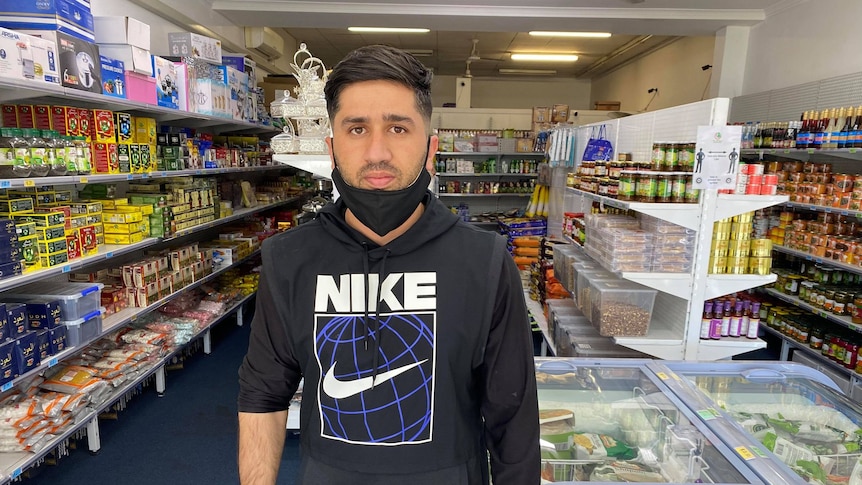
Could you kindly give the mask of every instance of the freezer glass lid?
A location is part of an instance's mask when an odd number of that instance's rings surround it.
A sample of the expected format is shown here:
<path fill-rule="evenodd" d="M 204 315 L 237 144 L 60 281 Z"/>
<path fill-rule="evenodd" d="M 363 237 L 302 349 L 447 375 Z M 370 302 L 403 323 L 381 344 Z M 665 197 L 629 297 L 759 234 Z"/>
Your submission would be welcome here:
<path fill-rule="evenodd" d="M 540 440 L 542 452 L 542 483 L 584 481 L 607 482 L 627 481 L 657 483 L 749 483 L 713 444 L 718 439 L 709 439 L 693 420 L 694 416 L 648 374 L 636 366 L 579 364 L 573 359 L 537 359 L 536 369 L 540 415 Z"/>
<path fill-rule="evenodd" d="M 830 386 L 809 376 L 795 372 L 793 367 L 730 369 L 719 365 L 708 371 L 674 368 L 677 373 L 684 376 L 737 423 L 753 438 L 802 478 L 810 483 L 835 484 L 862 484 L 862 427 L 862 409 Z"/>

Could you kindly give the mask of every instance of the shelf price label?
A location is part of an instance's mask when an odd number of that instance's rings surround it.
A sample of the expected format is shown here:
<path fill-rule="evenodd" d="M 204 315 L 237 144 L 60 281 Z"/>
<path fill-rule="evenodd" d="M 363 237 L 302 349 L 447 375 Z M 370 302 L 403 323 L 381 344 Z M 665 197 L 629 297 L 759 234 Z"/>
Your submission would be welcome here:
<path fill-rule="evenodd" d="M 24 186 L 27 187 L 35 187 L 35 181 L 31 179 L 27 179 L 25 180 L 24 181 Z"/>
<path fill-rule="evenodd" d="M 11 186 L 11 181 L 9 180 L 0 180 L 0 188 L 10 188 Z"/>
<path fill-rule="evenodd" d="M 747 461 L 751 460 L 755 458 L 755 456 L 747 447 L 743 446 L 740 446 L 735 448 L 736 452 L 745 460 Z"/>
<path fill-rule="evenodd" d="M 857 149 L 855 148 L 850 148 L 849 150 L 848 148 L 848 153 L 853 154 L 857 153 Z"/>
<path fill-rule="evenodd" d="M 128 174 L 126 178 L 128 180 L 133 180 L 134 176 L 132 174 Z"/>
<path fill-rule="evenodd" d="M 13 382 L 11 381 L 9 382 L 8 382 L 1 387 L 0 386 L 0 391 L 4 392 L 9 390 L 12 389 L 13 385 Z"/>
<path fill-rule="evenodd" d="M 696 411 L 699 416 L 704 420 L 706 421 L 714 419 L 717 417 L 717 413 L 712 409 L 703 409 L 705 410 L 700 410 Z"/>
<path fill-rule="evenodd" d="M 751 451 L 756 455 L 761 458 L 765 458 L 767 456 L 766 455 L 759 447 L 753 446 L 755 447 L 751 447 Z"/>
<path fill-rule="evenodd" d="M 86 177 L 80 177 L 79 179 L 79 183 L 85 184 L 88 183 L 88 178 Z"/>
<path fill-rule="evenodd" d="M 12 472 L 11 477 L 13 479 L 15 479 L 19 477 L 22 473 L 22 469 L 21 468 L 17 468 Z"/>
<path fill-rule="evenodd" d="M 57 358 L 53 358 L 49 361 L 48 366 L 48 367 L 52 367 L 58 364 L 58 359 Z"/>
<path fill-rule="evenodd" d="M 809 154 L 813 154 L 815 153 L 815 149 L 809 148 L 807 150 L 808 155 Z"/>
<path fill-rule="evenodd" d="M 667 374 L 662 372 L 658 372 L 657 375 L 661 380 L 666 380 L 670 377 Z"/>
<path fill-rule="evenodd" d="M 62 267 L 62 273 L 69 273 L 71 269 L 70 265 L 66 265 Z"/>

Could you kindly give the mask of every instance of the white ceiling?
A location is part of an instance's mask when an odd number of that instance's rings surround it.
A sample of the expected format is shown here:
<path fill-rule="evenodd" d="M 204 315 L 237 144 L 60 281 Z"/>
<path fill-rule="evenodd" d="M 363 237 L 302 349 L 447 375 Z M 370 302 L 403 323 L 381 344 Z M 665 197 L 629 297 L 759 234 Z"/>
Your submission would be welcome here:
<path fill-rule="evenodd" d="M 679 36 L 713 36 L 715 32 L 728 25 L 752 26 L 771 15 L 803 0 L 535 0 L 471 0 L 465 5 L 446 0 L 433 4 L 420 0 L 378 0 L 374 3 L 355 0 L 327 1 L 261 0 L 208 0 L 214 10 L 237 26 L 264 26 L 283 29 L 299 42 L 305 42 L 313 53 L 331 66 L 353 49 L 365 44 L 384 43 L 407 49 L 431 49 L 434 55 L 419 58 L 439 75 L 463 75 L 474 38 L 479 39 L 478 50 L 482 60 L 469 64 L 473 76 L 497 76 L 500 68 L 555 69 L 558 76 L 596 77 L 661 47 Z M 581 57 L 576 63 L 559 63 L 513 62 L 508 57 L 513 52 L 574 53 Z M 530 30 L 605 31 L 615 34 L 607 39 L 538 38 L 527 35 Z M 386 27 L 422 27 L 432 29 L 428 34 L 357 34 L 346 31 L 348 26 Z"/>

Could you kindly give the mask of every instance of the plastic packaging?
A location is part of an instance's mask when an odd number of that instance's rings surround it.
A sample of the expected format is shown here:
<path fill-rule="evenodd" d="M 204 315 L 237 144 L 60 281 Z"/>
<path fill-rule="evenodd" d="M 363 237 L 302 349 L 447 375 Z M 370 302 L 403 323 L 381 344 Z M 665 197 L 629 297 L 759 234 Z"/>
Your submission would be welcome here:
<path fill-rule="evenodd" d="M 41 136 L 40 130 L 34 129 L 25 129 L 22 133 L 30 148 L 30 156 L 31 176 L 35 176 L 42 177 L 48 175 L 50 168 L 47 157 L 48 153 L 48 147 L 46 142 Z"/>
<path fill-rule="evenodd" d="M 9 144 L 15 158 L 12 174 L 17 177 L 29 177 L 32 172 L 30 146 L 29 142 L 24 137 L 22 129 L 8 129 Z"/>
<path fill-rule="evenodd" d="M 46 161 L 49 166 L 49 175 L 54 176 L 63 176 L 67 174 L 67 165 L 65 160 L 66 150 L 65 142 L 60 137 L 58 131 L 48 130 L 42 130 L 41 135 L 47 146 L 46 153 Z"/>
<path fill-rule="evenodd" d="M 602 336 L 645 336 L 648 330 L 657 291 L 632 282 L 622 281 L 597 281 L 591 283 L 590 297 L 591 301 L 591 321 Z"/>

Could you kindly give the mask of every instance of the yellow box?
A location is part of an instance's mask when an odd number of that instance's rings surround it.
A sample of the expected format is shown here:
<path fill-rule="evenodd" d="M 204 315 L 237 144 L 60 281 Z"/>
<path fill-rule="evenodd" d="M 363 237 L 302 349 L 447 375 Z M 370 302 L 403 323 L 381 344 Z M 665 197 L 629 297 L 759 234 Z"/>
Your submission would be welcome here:
<path fill-rule="evenodd" d="M 72 214 L 86 214 L 101 213 L 103 209 L 103 204 L 100 202 L 77 202 L 69 204 Z"/>
<path fill-rule="evenodd" d="M 34 222 L 20 221 L 15 221 L 15 226 L 16 232 L 19 238 L 30 236 L 35 236 L 36 232 L 36 225 Z"/>
<path fill-rule="evenodd" d="M 115 209 L 118 207 L 127 206 L 129 203 L 127 198 L 119 198 L 115 199 L 95 199 L 87 202 L 93 203 L 97 202 L 102 204 L 103 211 L 106 209 L 111 210 Z"/>
<path fill-rule="evenodd" d="M 72 201 L 72 191 L 68 190 L 59 190 L 55 192 L 55 198 L 56 202 L 63 202 L 67 203 L 66 205 Z"/>
<path fill-rule="evenodd" d="M 5 199 L 0 199 L 0 213 L 15 215 L 23 213 L 27 213 L 33 211 L 34 207 L 34 202 L 33 198 L 27 197 L 21 197 L 23 198 Z"/>
<path fill-rule="evenodd" d="M 143 220 L 143 213 L 138 211 L 132 212 L 120 211 L 104 211 L 102 214 L 102 221 L 106 226 L 110 223 L 125 224 L 129 223 L 140 222 Z"/>
<path fill-rule="evenodd" d="M 63 250 L 58 252 L 46 254 L 40 253 L 39 257 L 40 263 L 42 267 L 48 267 L 60 265 L 68 262 L 68 255 L 67 251 Z"/>
<path fill-rule="evenodd" d="M 103 223 L 105 234 L 132 234 L 137 232 L 141 232 L 148 236 L 150 228 L 148 218 L 141 221 L 130 223 Z"/>
<path fill-rule="evenodd" d="M 68 250 L 67 249 L 67 240 L 64 233 L 63 237 L 58 238 L 49 240 L 42 240 L 38 241 L 38 249 L 40 254 L 50 254 Z"/>
<path fill-rule="evenodd" d="M 65 236 L 65 230 L 66 230 L 64 225 L 59 225 L 55 226 L 41 227 L 36 226 L 35 233 L 39 241 L 47 241 L 57 239 Z"/>
<path fill-rule="evenodd" d="M 134 117 L 135 127 L 135 142 L 141 144 L 154 145 L 157 143 L 156 134 L 156 120 L 152 118 L 140 117 Z"/>
<path fill-rule="evenodd" d="M 104 234 L 104 244 L 117 244 L 121 245 L 126 244 L 133 244 L 142 241 L 144 238 L 144 234 L 140 232 L 129 234 Z"/>
<path fill-rule="evenodd" d="M 127 207 L 138 209 L 144 216 L 147 216 L 151 214 L 153 214 L 153 206 L 148 204 L 131 204 Z"/>
<path fill-rule="evenodd" d="M 65 226 L 65 217 L 64 212 L 59 212 L 35 213 L 14 216 L 15 221 L 30 222 L 34 222 L 37 227 Z"/>

